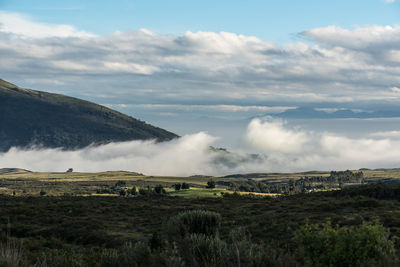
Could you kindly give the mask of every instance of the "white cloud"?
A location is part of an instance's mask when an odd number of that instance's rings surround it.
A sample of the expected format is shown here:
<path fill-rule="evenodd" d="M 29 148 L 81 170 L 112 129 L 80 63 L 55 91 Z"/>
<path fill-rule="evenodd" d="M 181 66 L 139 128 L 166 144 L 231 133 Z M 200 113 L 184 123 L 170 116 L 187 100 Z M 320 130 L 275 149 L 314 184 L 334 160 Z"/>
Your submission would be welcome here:
<path fill-rule="evenodd" d="M 262 121 L 259 119 L 253 119 L 248 126 L 246 136 L 246 141 L 250 147 L 258 151 L 261 151 L 267 154 L 276 152 L 285 153 L 297 153 L 303 150 L 304 144 L 308 141 L 308 137 L 305 132 L 293 130 L 286 129 L 284 128 L 285 122 L 278 120 L 270 120 Z"/>
<path fill-rule="evenodd" d="M 132 104 L 143 103 L 203 103 L 224 110 L 245 110 L 244 106 L 262 111 L 262 104 L 276 102 L 285 107 L 287 103 L 322 102 L 387 101 L 400 100 L 400 96 L 393 89 L 400 84 L 400 27 L 375 25 L 348 29 L 333 26 L 311 29 L 302 33 L 304 37 L 313 40 L 315 44 L 299 42 L 281 46 L 264 41 L 256 37 L 224 32 L 187 32 L 182 35 L 161 35 L 145 29 L 134 31 L 118 31 L 109 35 L 95 36 L 67 25 L 52 25 L 36 22 L 20 14 L 2 12 L 0 34 L 0 71 L 5 79 L 13 79 L 37 89 L 75 92 L 75 96 L 84 95 L 100 95 L 120 103 Z M 57 80 L 59 85 L 54 85 L 53 79 Z M 43 82 L 29 83 L 34 80 Z"/>
<path fill-rule="evenodd" d="M 201 110 L 199 111 L 210 110 L 216 111 L 237 112 L 258 111 L 262 112 L 275 113 L 280 113 L 290 109 L 294 109 L 297 107 L 275 106 L 266 106 L 244 105 L 194 105 L 184 104 L 186 105 L 180 104 L 139 104 L 141 105 L 133 104 L 132 105 L 126 104 L 122 104 L 124 108 L 129 107 L 142 107 L 148 109 L 162 109 L 169 110 L 186 111 Z M 111 104 L 107 104 L 107 106 L 112 107 L 114 106 L 121 107 L 121 106 Z"/>
<path fill-rule="evenodd" d="M 325 132 L 316 133 L 305 130 L 291 128 L 282 121 L 269 119 L 263 121 L 256 119 L 249 124 L 245 137 L 246 144 L 260 155 L 255 159 L 239 151 L 226 155 L 227 160 L 221 160 L 221 154 L 212 153 L 208 148 L 215 142 L 216 138 L 204 133 L 188 135 L 172 141 L 161 143 L 157 143 L 153 141 L 135 141 L 119 143 L 112 143 L 96 147 L 90 147 L 75 151 L 64 151 L 57 149 L 33 149 L 24 150 L 13 148 L 5 153 L 0 153 L 1 167 L 15 167 L 38 171 L 64 171 L 71 167 L 78 171 L 95 172 L 117 170 L 135 171 L 151 175 L 187 176 L 196 174 L 221 175 L 236 173 L 265 172 L 287 172 L 317 170 L 342 170 L 346 169 L 398 167 L 400 163 L 400 135 L 398 131 L 373 134 L 369 136 L 356 139 Z"/>
<path fill-rule="evenodd" d="M 394 130 L 396 131 L 383 131 L 372 133 L 369 135 L 373 137 L 390 138 L 400 138 L 400 131 Z"/>
<path fill-rule="evenodd" d="M 190 175 L 194 173 L 198 173 L 211 172 L 207 169 L 213 157 L 208 153 L 208 149 L 215 139 L 204 133 L 199 133 L 193 135 L 185 136 L 179 139 L 163 143 L 157 143 L 153 141 L 135 141 L 119 143 L 113 143 L 96 147 L 90 147 L 76 151 L 64 151 L 56 149 L 41 149 L 21 150 L 13 148 L 8 152 L 0 155 L 2 166 L 17 166 L 28 169 L 40 171 L 64 171 L 71 166 L 78 171 L 91 171 L 126 170 L 137 171 L 150 174 L 167 175 Z"/>
<path fill-rule="evenodd" d="M 22 15 L 18 13 L 12 13 L 0 11 L 0 29 L 2 32 L 15 34 L 20 35 L 24 37 L 43 38 L 52 37 L 59 37 L 63 38 L 70 37 L 76 37 L 81 38 L 90 37 L 94 37 L 95 35 L 84 31 L 78 30 L 72 26 L 68 25 L 60 25 L 41 23 L 32 21 L 29 17 Z"/>

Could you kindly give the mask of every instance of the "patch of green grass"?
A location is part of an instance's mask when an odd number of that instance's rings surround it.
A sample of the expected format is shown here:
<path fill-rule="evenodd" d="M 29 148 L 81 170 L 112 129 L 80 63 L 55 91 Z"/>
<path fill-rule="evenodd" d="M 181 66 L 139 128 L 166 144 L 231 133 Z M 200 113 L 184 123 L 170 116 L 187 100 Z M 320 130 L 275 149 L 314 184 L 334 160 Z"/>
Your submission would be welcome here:
<path fill-rule="evenodd" d="M 188 189 L 182 190 L 177 191 L 172 189 L 172 190 L 167 191 L 168 195 L 171 196 L 191 197 L 222 197 L 221 192 L 225 192 L 228 190 L 224 189 L 221 189 L 217 188 L 213 189 L 201 188 L 192 188 Z"/>

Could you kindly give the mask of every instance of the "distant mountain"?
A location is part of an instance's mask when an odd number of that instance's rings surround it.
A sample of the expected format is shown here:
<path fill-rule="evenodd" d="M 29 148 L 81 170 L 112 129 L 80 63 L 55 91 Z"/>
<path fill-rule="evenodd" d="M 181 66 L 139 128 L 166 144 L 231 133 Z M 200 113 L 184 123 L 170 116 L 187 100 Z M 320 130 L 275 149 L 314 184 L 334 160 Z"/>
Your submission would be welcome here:
<path fill-rule="evenodd" d="M 34 145 L 39 145 L 52 148 L 59 147 L 66 149 L 77 149 L 93 144 L 101 144 L 120 141 L 156 139 L 158 141 L 166 141 L 178 137 L 176 134 L 167 131 L 103 106 L 76 98 L 22 88 L 0 79 L 0 151 L 6 151 L 12 146 L 23 147 Z"/>
<path fill-rule="evenodd" d="M 323 109 L 319 109 L 311 107 L 297 107 L 299 108 L 286 110 L 286 111 L 275 115 L 275 116 L 287 118 L 294 118 L 298 119 L 311 118 L 325 119 L 332 118 L 362 118 L 379 117 L 379 114 L 368 112 L 356 112 L 350 109 L 340 109 L 329 111 L 324 111 Z"/>

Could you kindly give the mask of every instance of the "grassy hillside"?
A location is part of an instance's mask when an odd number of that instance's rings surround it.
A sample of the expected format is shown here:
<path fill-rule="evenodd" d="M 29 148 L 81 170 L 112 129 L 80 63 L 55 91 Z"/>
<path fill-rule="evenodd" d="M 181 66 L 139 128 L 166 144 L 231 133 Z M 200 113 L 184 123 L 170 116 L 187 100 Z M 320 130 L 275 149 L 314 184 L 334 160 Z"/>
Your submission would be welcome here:
<path fill-rule="evenodd" d="M 23 147 L 29 145 L 41 145 L 45 147 L 62 147 L 66 149 L 82 148 L 94 143 L 105 143 L 116 141 L 155 139 L 159 141 L 165 141 L 178 137 L 173 133 L 153 126 L 103 106 L 86 101 L 62 95 L 24 89 L 0 79 L 0 151 L 5 151 L 14 146 Z"/>

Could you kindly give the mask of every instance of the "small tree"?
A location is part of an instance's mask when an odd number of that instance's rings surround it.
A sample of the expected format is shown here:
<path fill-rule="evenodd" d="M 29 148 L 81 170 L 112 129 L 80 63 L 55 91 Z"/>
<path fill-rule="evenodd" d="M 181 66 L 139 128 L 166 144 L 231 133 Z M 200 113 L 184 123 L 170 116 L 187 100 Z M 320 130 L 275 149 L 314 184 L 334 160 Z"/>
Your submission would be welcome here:
<path fill-rule="evenodd" d="M 137 196 L 137 190 L 136 186 L 133 186 L 131 190 L 131 195 L 135 196 L 136 194 Z"/>
<path fill-rule="evenodd" d="M 162 245 L 163 245 L 161 236 L 159 232 L 154 232 L 150 240 L 149 241 L 149 245 L 151 249 L 152 252 L 156 251 L 160 251 L 162 249 Z"/>
<path fill-rule="evenodd" d="M 166 192 L 162 185 L 157 185 L 154 189 L 155 193 L 159 195 L 164 194 L 166 194 Z"/>
<path fill-rule="evenodd" d="M 147 192 L 144 188 L 140 188 L 138 192 L 139 192 L 140 195 L 146 195 L 147 193 Z"/>
<path fill-rule="evenodd" d="M 206 188 L 210 188 L 211 189 L 215 188 L 215 181 L 211 180 L 207 182 L 207 184 Z"/>
<path fill-rule="evenodd" d="M 183 184 L 182 182 L 181 189 L 189 189 L 190 188 L 189 184 L 188 184 L 184 182 Z"/>
<path fill-rule="evenodd" d="M 182 184 L 178 183 L 174 185 L 174 189 L 177 191 L 179 191 L 181 189 L 181 185 Z"/>

